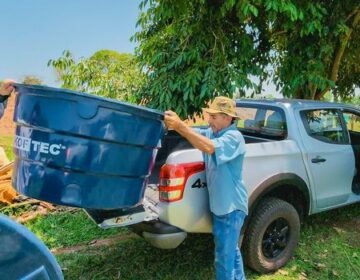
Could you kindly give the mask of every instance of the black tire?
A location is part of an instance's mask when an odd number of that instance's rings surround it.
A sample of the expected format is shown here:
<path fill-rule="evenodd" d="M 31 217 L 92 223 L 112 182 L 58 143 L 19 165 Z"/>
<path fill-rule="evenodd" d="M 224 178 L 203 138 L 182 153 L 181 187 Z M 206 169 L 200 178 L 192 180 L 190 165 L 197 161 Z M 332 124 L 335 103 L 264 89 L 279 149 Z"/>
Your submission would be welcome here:
<path fill-rule="evenodd" d="M 243 246 L 245 263 L 254 270 L 260 273 L 268 273 L 276 270 L 285 265 L 292 256 L 297 245 L 300 232 L 300 221 L 298 213 L 292 205 L 280 199 L 271 197 L 263 200 L 257 208 L 251 219 L 245 232 Z"/>

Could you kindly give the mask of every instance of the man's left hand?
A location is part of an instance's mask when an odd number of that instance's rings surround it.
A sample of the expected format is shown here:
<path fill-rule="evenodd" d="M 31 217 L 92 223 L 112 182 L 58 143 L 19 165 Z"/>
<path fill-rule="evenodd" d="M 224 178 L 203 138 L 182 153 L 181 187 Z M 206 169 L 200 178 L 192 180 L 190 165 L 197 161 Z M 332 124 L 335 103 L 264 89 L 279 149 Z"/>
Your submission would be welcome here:
<path fill-rule="evenodd" d="M 3 81 L 0 87 L 0 95 L 7 96 L 5 95 L 10 95 L 14 90 L 13 82 L 14 83 L 16 82 L 13 80 L 8 79 Z"/>

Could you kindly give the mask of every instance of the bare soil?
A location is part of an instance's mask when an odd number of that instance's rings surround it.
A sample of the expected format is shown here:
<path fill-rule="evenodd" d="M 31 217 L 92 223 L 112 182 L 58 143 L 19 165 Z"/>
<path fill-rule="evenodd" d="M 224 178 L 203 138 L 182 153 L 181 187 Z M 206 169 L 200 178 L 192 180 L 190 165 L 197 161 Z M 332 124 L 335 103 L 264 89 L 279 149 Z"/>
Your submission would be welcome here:
<path fill-rule="evenodd" d="M 76 253 L 80 251 L 88 250 L 92 248 L 97 248 L 97 247 L 114 245 L 120 241 L 125 240 L 136 237 L 136 234 L 130 233 L 126 235 L 122 234 L 116 235 L 112 237 L 104 239 L 101 239 L 95 240 L 85 244 L 81 244 L 69 247 L 67 247 L 56 249 L 51 250 L 51 251 L 54 255 Z"/>

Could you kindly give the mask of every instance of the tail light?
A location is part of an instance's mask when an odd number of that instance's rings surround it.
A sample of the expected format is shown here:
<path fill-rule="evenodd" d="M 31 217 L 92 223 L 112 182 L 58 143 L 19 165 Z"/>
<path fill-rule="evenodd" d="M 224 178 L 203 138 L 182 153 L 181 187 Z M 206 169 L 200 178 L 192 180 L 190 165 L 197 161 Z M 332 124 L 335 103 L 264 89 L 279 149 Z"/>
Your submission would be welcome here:
<path fill-rule="evenodd" d="M 159 196 L 159 200 L 165 202 L 172 202 L 180 200 L 183 198 L 185 187 L 187 180 L 190 176 L 196 173 L 203 171 L 205 168 L 204 162 L 194 162 L 196 163 L 174 164 L 166 164 L 161 167 L 160 174 Z"/>

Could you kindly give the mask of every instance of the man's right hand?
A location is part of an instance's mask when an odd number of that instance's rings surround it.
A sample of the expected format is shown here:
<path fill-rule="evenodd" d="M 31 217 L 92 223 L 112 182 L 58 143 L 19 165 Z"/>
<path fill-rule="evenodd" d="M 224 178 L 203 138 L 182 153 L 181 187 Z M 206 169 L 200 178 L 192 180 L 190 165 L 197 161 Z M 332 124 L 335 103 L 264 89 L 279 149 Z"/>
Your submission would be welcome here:
<path fill-rule="evenodd" d="M 165 110 L 164 120 L 166 127 L 170 129 L 178 130 L 179 126 L 183 123 L 182 122 L 178 115 L 174 112 L 170 110 L 166 111 Z"/>
<path fill-rule="evenodd" d="M 10 79 L 6 79 L 1 83 L 0 90 L 0 95 L 5 96 L 10 95 L 14 90 L 14 86 L 12 85 L 16 82 L 15 81 Z"/>

